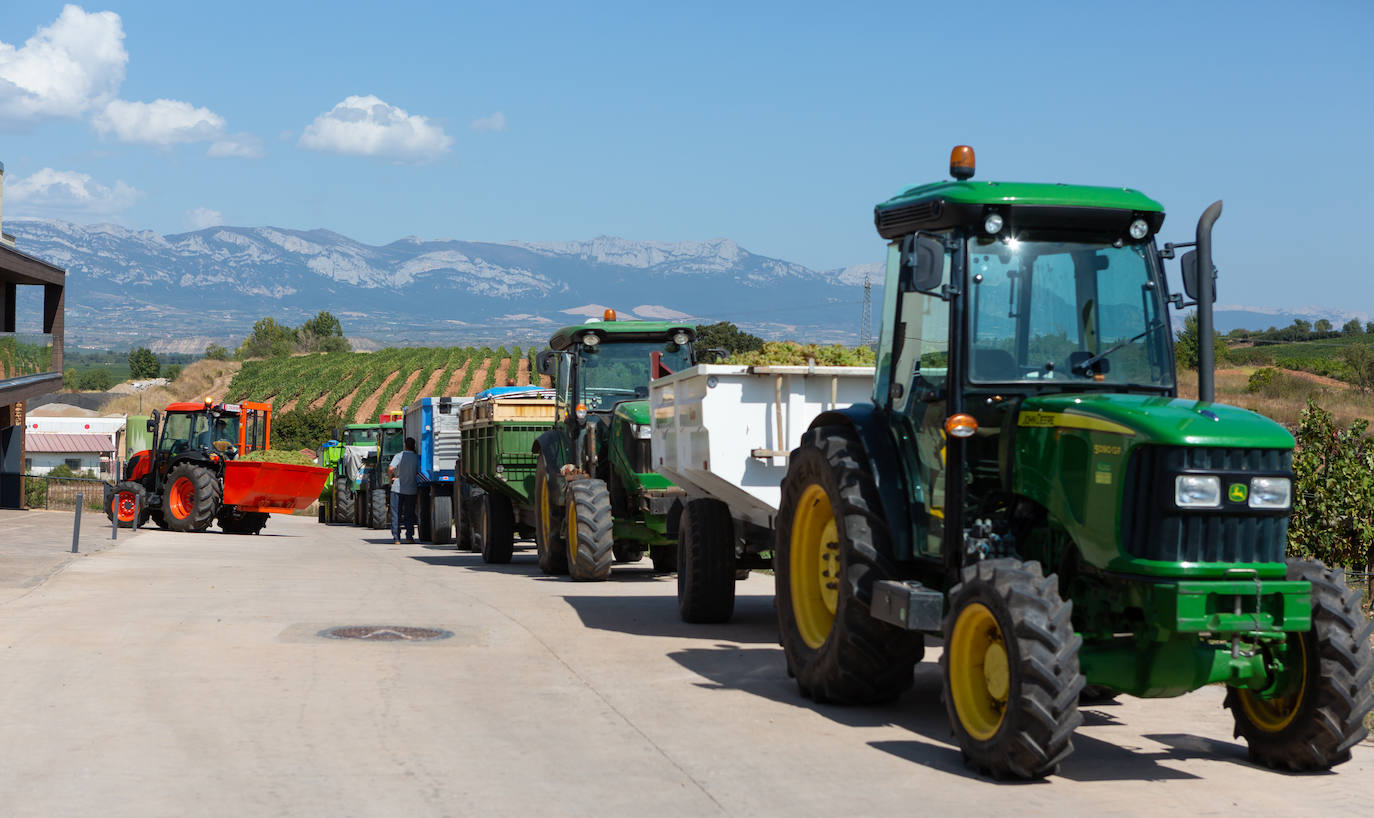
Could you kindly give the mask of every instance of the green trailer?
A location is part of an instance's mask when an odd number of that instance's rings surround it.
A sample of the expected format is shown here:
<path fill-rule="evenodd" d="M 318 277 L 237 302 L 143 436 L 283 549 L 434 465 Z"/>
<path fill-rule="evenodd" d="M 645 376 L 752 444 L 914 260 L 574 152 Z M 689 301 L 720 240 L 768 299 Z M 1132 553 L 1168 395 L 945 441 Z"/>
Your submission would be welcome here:
<path fill-rule="evenodd" d="M 459 518 L 460 547 L 465 543 L 474 550 L 480 551 L 486 563 L 508 563 L 512 557 L 515 536 L 533 537 L 536 523 L 535 498 L 537 457 L 534 451 L 537 439 L 553 427 L 555 412 L 553 391 L 532 387 L 524 390 L 505 388 L 481 395 L 460 410 L 461 449 L 458 492 L 461 498 Z"/>

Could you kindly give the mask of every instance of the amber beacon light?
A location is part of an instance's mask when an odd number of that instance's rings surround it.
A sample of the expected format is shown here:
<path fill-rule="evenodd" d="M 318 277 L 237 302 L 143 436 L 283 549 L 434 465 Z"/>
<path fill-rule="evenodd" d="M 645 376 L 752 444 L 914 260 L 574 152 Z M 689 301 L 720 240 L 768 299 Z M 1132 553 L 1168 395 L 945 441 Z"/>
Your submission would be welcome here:
<path fill-rule="evenodd" d="M 958 145 L 952 149 L 950 157 L 950 175 L 957 180 L 966 180 L 972 178 L 975 172 L 975 154 L 973 148 L 967 145 Z"/>
<path fill-rule="evenodd" d="M 973 436 L 978 427 L 976 419 L 968 414 L 961 413 L 950 416 L 945 423 L 945 430 L 948 436 L 958 438 L 967 438 Z"/>

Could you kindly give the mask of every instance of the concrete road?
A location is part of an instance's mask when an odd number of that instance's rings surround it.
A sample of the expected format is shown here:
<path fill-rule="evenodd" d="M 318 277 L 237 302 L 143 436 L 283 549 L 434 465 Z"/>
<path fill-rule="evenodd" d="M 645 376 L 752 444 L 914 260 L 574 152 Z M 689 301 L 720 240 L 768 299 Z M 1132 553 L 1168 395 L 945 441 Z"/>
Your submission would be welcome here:
<path fill-rule="evenodd" d="M 775 636 L 770 576 L 744 582 L 734 624 L 698 627 L 677 621 L 674 580 L 639 568 L 618 569 L 607 583 L 583 584 L 541 576 L 528 548 L 506 567 L 446 547 L 391 546 L 386 535 L 275 516 L 263 536 L 185 535 L 145 530 L 100 553 L 69 560 L 27 592 L 0 600 L 0 814 L 14 816 L 88 815 L 569 816 L 1004 814 L 1207 814 L 1261 811 L 1267 815 L 1364 812 L 1374 776 L 1374 747 L 1366 743 L 1332 775 L 1285 776 L 1249 765 L 1215 688 L 1180 699 L 1089 707 L 1072 756 L 1058 776 L 1033 784 L 996 784 L 968 772 L 948 737 L 933 648 L 917 672 L 914 688 L 895 705 L 867 708 L 819 707 L 801 699 L 786 676 Z M 451 631 L 445 640 L 407 643 L 324 639 L 317 632 L 343 625 L 421 626 Z M 9 520 L 0 520 L 0 551 L 14 543 Z"/>

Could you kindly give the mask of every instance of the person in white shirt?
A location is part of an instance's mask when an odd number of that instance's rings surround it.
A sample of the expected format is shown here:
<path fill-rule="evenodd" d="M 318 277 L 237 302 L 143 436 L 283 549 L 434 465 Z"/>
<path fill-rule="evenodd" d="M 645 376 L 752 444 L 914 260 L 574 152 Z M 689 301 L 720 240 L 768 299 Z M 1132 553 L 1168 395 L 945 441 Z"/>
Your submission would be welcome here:
<path fill-rule="evenodd" d="M 393 457 L 388 468 L 388 475 L 392 478 L 391 491 L 391 531 L 393 535 L 393 544 L 399 544 L 402 525 L 404 526 L 408 543 L 415 543 L 414 532 L 416 520 L 415 511 L 416 507 L 419 460 L 416 441 L 413 437 L 406 437 L 403 450 Z"/>

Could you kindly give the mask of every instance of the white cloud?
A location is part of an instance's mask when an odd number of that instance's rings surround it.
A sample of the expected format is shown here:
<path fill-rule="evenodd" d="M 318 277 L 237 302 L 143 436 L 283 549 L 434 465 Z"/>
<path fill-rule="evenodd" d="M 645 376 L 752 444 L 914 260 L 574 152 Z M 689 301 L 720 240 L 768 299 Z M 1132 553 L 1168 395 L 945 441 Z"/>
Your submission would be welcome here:
<path fill-rule="evenodd" d="M 112 220 L 132 205 L 143 194 L 122 181 L 117 181 L 112 188 L 95 183 L 89 174 L 43 168 L 30 176 L 7 182 L 5 189 L 5 204 L 12 207 L 11 215 L 68 219 L 73 221 Z"/>
<path fill-rule="evenodd" d="M 498 111 L 488 116 L 479 118 L 470 123 L 470 129 L 477 132 L 505 132 L 507 125 L 507 119 L 503 112 Z"/>
<path fill-rule="evenodd" d="M 199 207 L 187 212 L 186 219 L 189 226 L 194 230 L 198 230 L 222 225 L 225 220 L 219 211 L 203 207 Z"/>
<path fill-rule="evenodd" d="M 24 126 L 48 117 L 78 117 L 90 108 L 97 108 L 115 96 L 124 78 L 128 55 L 123 46 L 124 34 L 120 17 L 114 12 L 88 13 L 76 5 L 66 5 L 53 24 L 41 28 L 19 48 L 0 40 L 0 126 Z"/>
<path fill-rule="evenodd" d="M 168 147 L 174 144 L 210 140 L 219 137 L 225 131 L 225 120 L 207 108 L 198 108 L 187 102 L 167 99 L 158 99 L 150 103 L 113 100 L 92 119 L 92 124 L 101 135 L 111 134 L 121 141 L 163 147 Z"/>
<path fill-rule="evenodd" d="M 239 158 L 256 159 L 264 156 L 265 152 L 260 138 L 250 133 L 242 133 L 225 136 L 212 142 L 207 152 L 207 156 L 214 158 Z"/>
<path fill-rule="evenodd" d="M 363 96 L 350 96 L 317 118 L 306 127 L 298 142 L 299 146 L 309 150 L 349 155 L 372 156 L 404 161 L 434 160 L 449 149 L 453 141 L 440 126 L 431 123 L 426 117 L 408 114 L 405 110 L 388 104 L 373 95 Z"/>

